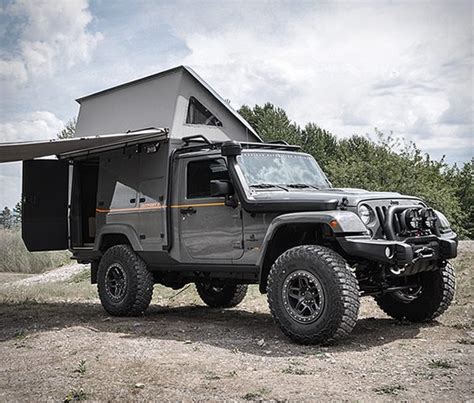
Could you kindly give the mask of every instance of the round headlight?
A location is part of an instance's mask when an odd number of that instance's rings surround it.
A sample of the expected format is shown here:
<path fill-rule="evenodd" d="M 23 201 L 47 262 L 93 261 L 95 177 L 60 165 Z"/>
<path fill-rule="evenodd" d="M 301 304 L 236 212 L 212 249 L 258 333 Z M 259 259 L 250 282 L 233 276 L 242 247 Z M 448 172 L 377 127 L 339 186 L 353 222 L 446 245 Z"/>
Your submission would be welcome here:
<path fill-rule="evenodd" d="M 370 223 L 372 216 L 372 215 L 371 211 L 369 207 L 365 205 L 361 205 L 358 210 L 359 217 L 361 218 L 362 222 L 366 225 Z"/>

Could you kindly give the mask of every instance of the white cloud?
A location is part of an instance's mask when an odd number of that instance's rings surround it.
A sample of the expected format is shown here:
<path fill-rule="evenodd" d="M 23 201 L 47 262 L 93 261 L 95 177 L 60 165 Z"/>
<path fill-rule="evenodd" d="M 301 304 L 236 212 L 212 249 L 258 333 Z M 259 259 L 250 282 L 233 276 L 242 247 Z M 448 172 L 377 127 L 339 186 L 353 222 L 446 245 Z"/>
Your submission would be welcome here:
<path fill-rule="evenodd" d="M 0 79 L 7 79 L 19 84 L 22 84 L 26 82 L 28 78 L 26 68 L 23 62 L 16 60 L 11 60 L 7 61 L 3 60 L 0 60 Z"/>
<path fill-rule="evenodd" d="M 57 118 L 53 113 L 46 111 L 35 111 L 24 116 L 18 120 L 0 123 L 0 143 L 7 142 L 31 141 L 51 138 L 55 138 L 64 126 L 64 122 Z"/>
<path fill-rule="evenodd" d="M 17 120 L 0 123 L 0 143 L 16 141 L 31 141 L 50 138 L 55 138 L 57 134 L 64 126 L 64 122 L 57 118 L 53 113 L 45 111 L 37 111 L 28 114 Z M 21 190 L 21 163 L 9 163 L 5 164 L 0 164 L 0 207 L 7 206 L 12 207 L 20 200 Z"/>
<path fill-rule="evenodd" d="M 0 189 L 2 190 L 0 193 L 0 205 L 3 210 L 3 206 L 7 206 L 12 209 L 19 200 L 20 202 L 21 194 L 22 180 L 21 167 L 22 169 L 21 163 L 16 162 L 14 163 L 8 163 L 0 164 Z"/>
<path fill-rule="evenodd" d="M 0 79 L 13 85 L 24 84 L 29 77 L 50 76 L 59 69 L 71 67 L 79 62 L 87 61 L 97 44 L 102 38 L 101 33 L 88 33 L 87 28 L 92 19 L 88 6 L 87 0 L 69 0 L 65 1 L 43 0 L 17 0 L 5 8 L 4 13 L 10 17 L 25 21 L 19 35 L 17 47 L 17 55 L 0 61 Z"/>
<path fill-rule="evenodd" d="M 235 106 L 271 101 L 287 110 L 291 118 L 301 124 L 311 120 L 340 136 L 373 133 L 374 127 L 417 142 L 426 151 L 435 150 L 435 158 L 454 147 L 458 137 L 462 145 L 473 151 L 463 133 L 473 129 L 472 24 L 470 13 L 472 6 L 469 2 L 452 2 L 428 2 L 332 3 L 328 5 L 303 8 L 271 7 L 271 3 L 261 3 L 247 13 L 229 6 L 218 15 L 211 14 L 211 19 L 220 20 L 222 24 L 206 24 L 207 12 L 199 14 L 192 10 L 186 11 L 197 15 L 192 20 L 185 10 L 170 16 L 175 33 L 184 40 L 190 52 L 181 62 L 190 65 Z M 230 14 L 237 23 L 227 22 Z"/>

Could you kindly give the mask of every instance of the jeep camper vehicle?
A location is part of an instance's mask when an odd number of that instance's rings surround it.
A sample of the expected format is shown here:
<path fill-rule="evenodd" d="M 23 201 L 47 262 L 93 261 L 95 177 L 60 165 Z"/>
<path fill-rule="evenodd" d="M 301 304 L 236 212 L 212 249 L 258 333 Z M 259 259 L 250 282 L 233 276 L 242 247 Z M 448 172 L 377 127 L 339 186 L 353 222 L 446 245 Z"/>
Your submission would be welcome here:
<path fill-rule="evenodd" d="M 393 318 L 419 322 L 433 320 L 448 308 L 454 296 L 455 276 L 449 260 L 457 254 L 457 237 L 442 213 L 431 208 L 420 198 L 393 193 L 334 188 L 313 157 L 284 142 L 264 143 L 250 125 L 189 68 L 179 67 L 78 99 L 80 106 L 75 139 L 1 144 L 0 161 L 23 160 L 23 240 L 30 251 L 69 249 L 77 262 L 90 263 L 92 283 L 96 283 L 103 307 L 111 315 L 142 315 L 150 303 L 155 283 L 178 289 L 193 282 L 202 300 L 211 307 L 234 307 L 243 300 L 249 284 L 258 284 L 261 293 L 267 293 L 270 310 L 277 324 L 288 337 L 297 342 L 311 344 L 331 341 L 348 335 L 356 324 L 361 296 L 373 296 L 382 310 Z"/>

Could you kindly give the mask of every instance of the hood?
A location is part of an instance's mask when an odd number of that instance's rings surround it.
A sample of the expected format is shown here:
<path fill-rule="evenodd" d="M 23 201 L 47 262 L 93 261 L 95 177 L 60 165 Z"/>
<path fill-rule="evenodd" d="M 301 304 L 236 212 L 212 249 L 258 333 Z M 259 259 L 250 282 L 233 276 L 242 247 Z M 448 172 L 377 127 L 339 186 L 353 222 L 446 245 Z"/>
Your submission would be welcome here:
<path fill-rule="evenodd" d="M 419 198 L 404 195 L 394 192 L 371 192 L 366 190 L 353 188 L 331 188 L 319 190 L 314 189 L 288 189 L 288 192 L 277 188 L 257 190 L 252 191 L 250 198 L 256 201 L 282 201 L 295 202 L 302 201 L 307 202 L 311 201 L 318 202 L 332 202 L 336 200 L 341 204 L 345 198 L 345 206 L 356 206 L 361 202 L 371 200 L 381 200 L 385 199 L 390 200 L 410 199 L 415 200 L 420 200 Z"/>

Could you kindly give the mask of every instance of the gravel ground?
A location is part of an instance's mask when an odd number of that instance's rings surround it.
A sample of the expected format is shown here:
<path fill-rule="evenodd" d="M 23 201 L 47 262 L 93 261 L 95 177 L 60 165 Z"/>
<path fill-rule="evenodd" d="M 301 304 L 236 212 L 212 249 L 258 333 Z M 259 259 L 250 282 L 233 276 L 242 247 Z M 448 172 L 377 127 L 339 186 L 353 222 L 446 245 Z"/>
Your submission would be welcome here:
<path fill-rule="evenodd" d="M 400 323 L 385 316 L 370 298 L 364 299 L 358 323 L 350 337 L 332 346 L 301 346 L 290 343 L 275 326 L 264 299 L 254 287 L 241 305 L 229 310 L 210 309 L 198 303 L 192 287 L 175 298 L 162 296 L 163 288 L 155 287 L 155 302 L 142 318 L 114 318 L 108 316 L 97 302 L 78 299 L 67 303 L 68 297 L 42 300 L 3 298 L 0 290 L 0 401 L 63 400 L 67 399 L 116 400 L 279 400 L 417 400 L 468 401 L 474 399 L 473 389 L 472 272 L 474 242 L 461 243 L 461 258 L 457 259 L 460 287 L 454 304 L 439 320 L 430 324 Z M 35 288 L 38 278 L 59 281 L 51 287 L 60 287 L 73 270 L 81 271 L 79 267 L 69 266 L 50 273 L 15 282 L 15 289 Z"/>

